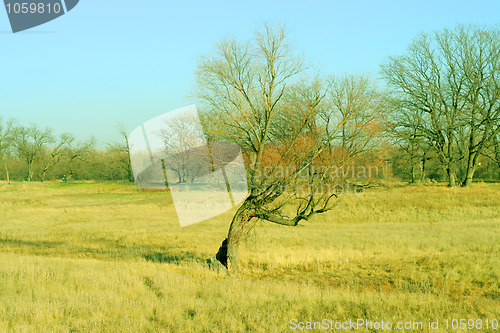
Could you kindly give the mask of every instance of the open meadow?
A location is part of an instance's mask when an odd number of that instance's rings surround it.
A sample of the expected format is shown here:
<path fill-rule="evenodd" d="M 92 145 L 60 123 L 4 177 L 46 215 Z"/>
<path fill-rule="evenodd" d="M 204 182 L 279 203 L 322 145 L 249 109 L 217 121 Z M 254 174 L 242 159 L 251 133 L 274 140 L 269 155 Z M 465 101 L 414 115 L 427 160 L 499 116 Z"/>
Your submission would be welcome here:
<path fill-rule="evenodd" d="M 483 330 L 458 329 L 453 332 L 500 332 L 486 327 L 486 321 L 500 320 L 500 184 L 475 184 L 470 188 L 449 188 L 440 185 L 416 186 L 401 185 L 367 190 L 364 194 L 343 196 L 334 210 L 293 228 L 261 223 L 256 225 L 241 249 L 242 268 L 239 274 L 230 276 L 208 270 L 204 260 L 213 255 L 226 235 L 233 211 L 192 226 L 180 228 L 171 199 L 166 192 L 147 192 L 131 184 L 101 183 L 0 183 L 0 332 L 282 332 L 293 331 L 293 323 L 329 320 L 340 322 L 361 319 L 377 322 L 423 322 L 423 328 L 396 330 L 402 332 L 447 332 L 443 320 L 462 319 L 483 319 Z M 428 321 L 439 321 L 439 328 L 431 331 L 428 327 Z M 358 332 L 378 330 L 359 327 Z"/>

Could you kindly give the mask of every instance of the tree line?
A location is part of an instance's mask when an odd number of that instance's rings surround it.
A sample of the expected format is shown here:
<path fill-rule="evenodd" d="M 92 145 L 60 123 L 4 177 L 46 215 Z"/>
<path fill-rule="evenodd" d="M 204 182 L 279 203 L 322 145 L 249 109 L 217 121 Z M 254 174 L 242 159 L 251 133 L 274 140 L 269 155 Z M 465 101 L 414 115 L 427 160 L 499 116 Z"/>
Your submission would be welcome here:
<path fill-rule="evenodd" d="M 197 91 L 202 111 L 202 119 L 209 140 L 236 142 L 250 159 L 257 158 L 280 164 L 284 146 L 295 150 L 296 159 L 302 153 L 310 153 L 313 145 L 317 144 L 318 128 L 323 127 L 321 164 L 340 166 L 344 172 L 350 168 L 377 166 L 380 170 L 375 177 L 392 177 L 409 182 L 426 181 L 446 181 L 451 187 L 460 184 L 468 187 L 474 179 L 500 180 L 500 33 L 497 27 L 459 26 L 454 29 L 421 34 L 411 42 L 405 54 L 388 58 L 381 66 L 381 82 L 366 74 L 348 74 L 334 77 L 309 72 L 303 58 L 290 56 L 292 47 L 285 44 L 285 29 L 269 30 L 253 39 L 258 45 L 254 48 L 235 40 L 226 40 L 218 44 L 217 56 L 201 58 L 197 73 Z M 123 125 L 117 128 L 124 140 L 97 147 L 94 137 L 79 142 L 69 133 L 56 135 L 51 128 L 42 128 L 35 124 L 23 125 L 13 119 L 0 119 L 0 179 L 22 181 L 65 180 L 133 180 L 128 154 L 127 133 Z M 280 107 L 269 123 L 263 107 L 251 98 L 267 101 L 267 107 Z M 266 139 L 272 143 L 259 157 L 252 155 Z M 282 61 L 279 66 L 261 75 L 262 68 L 277 60 Z M 278 59 L 276 54 L 265 54 L 258 60 L 257 52 L 278 52 L 280 48 L 288 50 Z M 287 100 L 287 105 L 272 105 L 271 94 L 279 95 L 279 101 Z M 277 86 L 272 91 L 262 90 L 265 83 Z M 263 125 L 268 126 L 264 134 L 256 135 Z M 301 132 L 300 140 L 294 136 Z"/>
<path fill-rule="evenodd" d="M 500 133 L 500 34 L 498 28 L 487 28 L 472 26 L 459 26 L 455 29 L 419 35 L 410 45 L 405 55 L 390 58 L 382 67 L 382 74 L 388 85 L 391 96 L 391 108 L 389 115 L 390 134 L 412 161 L 419 160 L 424 170 L 426 161 L 432 159 L 446 171 L 449 185 L 454 187 L 458 181 L 464 186 L 470 186 L 477 169 L 487 159 L 500 167 L 499 143 Z"/>
<path fill-rule="evenodd" d="M 43 128 L 33 123 L 26 126 L 20 124 L 14 119 L 5 120 L 0 117 L 0 158 L 1 164 L 0 179 L 8 181 L 43 181 L 50 180 L 69 181 L 86 180 L 109 181 L 125 180 L 133 181 L 133 176 L 131 172 L 127 146 L 124 142 L 118 143 L 114 142 L 107 144 L 103 147 L 97 147 L 95 137 L 80 142 L 70 133 L 55 134 L 53 129 L 48 127 Z M 119 130 L 121 134 L 126 133 L 121 124 Z"/>

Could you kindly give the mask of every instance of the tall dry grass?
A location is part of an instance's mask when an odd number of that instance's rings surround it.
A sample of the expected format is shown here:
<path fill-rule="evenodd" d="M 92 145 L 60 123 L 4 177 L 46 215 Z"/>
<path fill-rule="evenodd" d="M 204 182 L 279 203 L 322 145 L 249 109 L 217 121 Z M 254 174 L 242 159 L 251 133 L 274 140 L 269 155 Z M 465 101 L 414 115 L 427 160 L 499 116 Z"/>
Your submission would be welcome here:
<path fill-rule="evenodd" d="M 232 212 L 192 226 L 180 228 L 171 201 L 166 193 L 143 191 L 132 185 L 119 184 L 1 183 L 0 188 L 0 331 L 13 332 L 87 332 L 236 332 L 240 331 L 273 332 L 291 331 L 290 319 L 305 322 L 326 319 L 337 321 L 362 318 L 374 321 L 421 321 L 427 323 L 429 319 L 500 319 L 500 185 L 478 184 L 469 189 L 451 189 L 441 186 L 394 186 L 388 189 L 373 189 L 362 195 L 345 196 L 334 210 L 296 228 L 257 223 L 242 248 L 242 271 L 233 277 L 217 274 L 206 269 L 204 259 L 215 253 L 227 231 Z M 431 332 L 446 332 L 443 327 Z"/>

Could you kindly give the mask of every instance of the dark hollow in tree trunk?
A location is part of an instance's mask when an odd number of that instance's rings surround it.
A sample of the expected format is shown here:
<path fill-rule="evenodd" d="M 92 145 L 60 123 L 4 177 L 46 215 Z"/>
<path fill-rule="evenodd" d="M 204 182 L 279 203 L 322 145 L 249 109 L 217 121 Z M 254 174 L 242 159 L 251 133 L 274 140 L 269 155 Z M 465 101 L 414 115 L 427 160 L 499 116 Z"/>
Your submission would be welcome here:
<path fill-rule="evenodd" d="M 236 212 L 232 220 L 227 237 L 224 240 L 219 248 L 217 253 L 214 258 L 230 272 L 237 272 L 239 268 L 239 248 L 240 242 L 245 236 L 250 227 L 251 227 L 250 222 L 252 219 L 252 201 L 247 198 Z"/>
<path fill-rule="evenodd" d="M 227 260 L 227 248 L 228 240 L 226 237 L 222 243 L 216 255 L 216 259 L 223 265 L 227 268 L 228 267 Z"/>

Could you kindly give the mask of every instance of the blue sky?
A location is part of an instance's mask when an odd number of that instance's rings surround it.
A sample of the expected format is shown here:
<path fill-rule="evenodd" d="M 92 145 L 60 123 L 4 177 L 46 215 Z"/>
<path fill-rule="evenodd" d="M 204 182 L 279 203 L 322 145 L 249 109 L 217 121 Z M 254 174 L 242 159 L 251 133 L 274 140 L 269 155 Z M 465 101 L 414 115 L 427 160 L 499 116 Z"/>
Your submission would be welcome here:
<path fill-rule="evenodd" d="M 455 27 L 457 23 L 494 25 L 500 22 L 500 0 L 475 1 L 350 1 L 346 0 L 318 1 L 181 1 L 159 0 L 140 1 L 124 0 L 80 0 L 79 5 L 62 17 L 24 32 L 12 34 L 6 12 L 0 7 L 0 115 L 4 118 L 17 118 L 21 124 L 37 123 L 41 127 L 53 127 L 57 133 L 70 132 L 80 139 L 96 136 L 101 144 L 120 139 L 115 125 L 122 121 L 130 131 L 143 122 L 164 112 L 193 103 L 190 97 L 194 87 L 194 73 L 198 57 L 212 52 L 214 43 L 228 35 L 247 40 L 260 24 L 265 22 L 286 24 L 290 32 L 290 41 L 306 59 L 326 73 L 369 72 L 378 75 L 380 65 L 388 56 L 402 54 L 410 42 L 418 33 Z"/>

